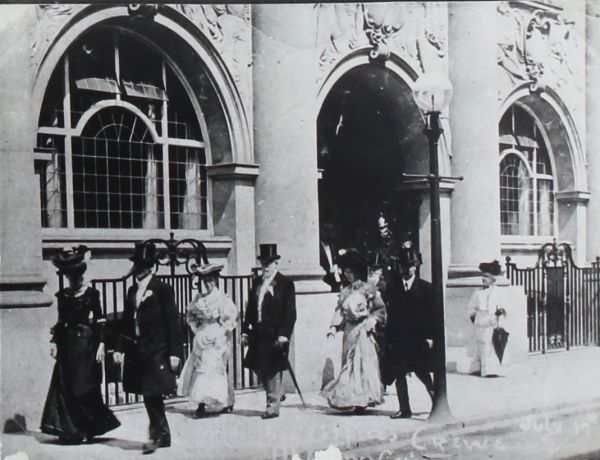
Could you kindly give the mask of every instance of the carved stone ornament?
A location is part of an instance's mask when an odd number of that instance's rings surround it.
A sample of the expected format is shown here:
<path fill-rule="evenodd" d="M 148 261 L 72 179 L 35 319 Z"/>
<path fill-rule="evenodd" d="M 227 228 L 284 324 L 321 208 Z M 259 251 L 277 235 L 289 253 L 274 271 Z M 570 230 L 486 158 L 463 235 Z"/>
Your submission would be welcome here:
<path fill-rule="evenodd" d="M 250 6 L 246 4 L 174 4 L 171 6 L 187 17 L 211 42 L 220 54 L 230 71 L 243 98 L 249 98 L 251 90 L 251 80 L 248 74 L 252 65 L 251 32 L 251 21 Z"/>
<path fill-rule="evenodd" d="M 399 2 L 386 2 L 384 3 L 320 3 L 315 5 L 317 20 L 317 36 L 315 46 L 318 52 L 320 68 L 323 74 L 347 54 L 358 48 L 370 48 L 369 57 L 373 60 L 386 61 L 392 53 L 403 59 L 416 70 L 423 71 L 432 67 L 440 67 L 438 62 L 447 56 L 447 25 L 446 16 L 447 6 L 440 2 L 403 3 Z"/>
<path fill-rule="evenodd" d="M 578 73 L 574 60 L 578 53 L 580 39 L 574 29 L 574 23 L 566 20 L 559 14 L 560 10 L 555 8 L 546 10 L 533 10 L 512 6 L 510 2 L 502 2 L 497 9 L 501 21 L 499 30 L 503 31 L 498 43 L 498 64 L 507 72 L 513 83 L 529 82 L 530 91 L 535 92 L 544 90 L 546 86 L 553 86 L 560 87 L 570 83 L 577 87 Z"/>
<path fill-rule="evenodd" d="M 31 33 L 32 34 L 31 41 L 30 64 L 35 69 L 39 65 L 44 54 L 54 39 L 61 27 L 66 24 L 71 17 L 87 5 L 67 4 L 42 4 L 35 6 L 36 10 L 37 21 L 35 26 Z"/>

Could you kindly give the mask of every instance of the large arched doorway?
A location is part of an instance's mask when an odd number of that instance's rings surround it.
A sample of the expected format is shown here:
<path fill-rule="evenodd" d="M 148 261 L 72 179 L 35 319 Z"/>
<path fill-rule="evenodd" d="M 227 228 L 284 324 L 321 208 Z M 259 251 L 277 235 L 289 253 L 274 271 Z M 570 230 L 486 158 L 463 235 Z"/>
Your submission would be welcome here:
<path fill-rule="evenodd" d="M 325 98 L 317 120 L 319 183 L 319 200 L 321 240 L 330 244 L 336 252 L 340 248 L 354 247 L 372 259 L 380 241 L 378 219 L 381 214 L 385 216 L 396 242 L 409 238 L 417 247 L 419 242 L 419 196 L 410 191 L 401 173 L 425 173 L 428 169 L 427 146 L 421 116 L 413 100 L 409 85 L 389 69 L 380 65 L 364 64 L 353 68 L 344 74 L 333 86 Z"/>

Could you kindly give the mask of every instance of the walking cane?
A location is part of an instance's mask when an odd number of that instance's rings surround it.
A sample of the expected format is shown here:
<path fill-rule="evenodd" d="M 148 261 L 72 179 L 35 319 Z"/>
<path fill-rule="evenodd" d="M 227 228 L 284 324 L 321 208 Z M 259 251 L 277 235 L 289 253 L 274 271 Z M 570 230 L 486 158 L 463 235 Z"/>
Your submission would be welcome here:
<path fill-rule="evenodd" d="M 305 409 L 307 406 L 304 400 L 300 389 L 294 372 L 288 357 L 286 353 L 286 360 L 287 368 L 291 376 L 293 382 L 300 398 L 303 406 Z"/>

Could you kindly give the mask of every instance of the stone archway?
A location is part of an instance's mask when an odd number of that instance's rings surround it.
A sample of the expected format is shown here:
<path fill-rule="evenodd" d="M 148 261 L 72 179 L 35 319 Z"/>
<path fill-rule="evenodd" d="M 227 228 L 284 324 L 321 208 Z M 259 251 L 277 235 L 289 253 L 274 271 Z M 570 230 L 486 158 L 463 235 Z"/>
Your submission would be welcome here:
<path fill-rule="evenodd" d="M 56 16 L 45 20 L 57 23 L 39 38 L 47 47 L 40 50 L 34 74 L 32 105 L 37 110 L 44 105 L 44 98 L 54 70 L 63 65 L 63 57 L 80 37 L 99 28 L 127 36 L 159 54 L 168 62 L 168 67 L 181 82 L 182 90 L 190 100 L 203 136 L 207 180 L 199 186 L 208 199 L 208 225 L 202 231 L 202 238 L 215 238 L 215 254 L 228 261 L 228 271 L 246 273 L 254 262 L 254 221 L 232 220 L 240 194 L 251 202 L 254 195 L 246 193 L 248 183 L 253 184 L 258 169 L 254 163 L 250 127 L 247 110 L 231 66 L 205 34 L 193 12 L 169 6 L 158 8 L 152 17 L 133 17 L 128 6 L 99 6 L 93 5 L 56 12 L 43 10 L 40 14 Z M 71 239 L 84 238 L 73 232 L 66 236 Z M 237 234 L 252 235 L 238 241 Z"/>
<path fill-rule="evenodd" d="M 590 195 L 588 190 L 585 160 L 582 148 L 575 124 L 560 97 L 551 88 L 541 93 L 531 93 L 525 86 L 513 92 L 503 103 L 500 113 L 502 118 L 512 106 L 520 108 L 530 115 L 541 128 L 541 134 L 546 145 L 552 166 L 555 184 L 554 188 L 556 205 L 556 228 L 553 234 L 561 241 L 567 241 L 575 246 L 575 260 L 581 264 L 585 262 L 586 254 L 586 241 L 584 236 L 586 225 L 586 208 Z M 503 252 L 512 256 L 519 255 L 519 250 L 503 248 Z M 540 244 L 535 244 L 530 250 L 535 251 Z"/>
<path fill-rule="evenodd" d="M 330 240 L 334 248 L 355 247 L 366 255 L 372 254 L 379 243 L 378 220 L 379 213 L 384 212 L 396 240 L 409 236 L 415 245 L 419 245 L 419 219 L 420 197 L 414 192 L 407 191 L 401 173 L 426 173 L 428 169 L 427 142 L 422 132 L 423 124 L 419 111 L 413 101 L 410 84 L 388 68 L 381 65 L 362 63 L 345 71 L 330 87 L 323 101 L 317 120 L 317 151 L 320 174 L 319 185 L 319 205 L 321 240 Z"/>

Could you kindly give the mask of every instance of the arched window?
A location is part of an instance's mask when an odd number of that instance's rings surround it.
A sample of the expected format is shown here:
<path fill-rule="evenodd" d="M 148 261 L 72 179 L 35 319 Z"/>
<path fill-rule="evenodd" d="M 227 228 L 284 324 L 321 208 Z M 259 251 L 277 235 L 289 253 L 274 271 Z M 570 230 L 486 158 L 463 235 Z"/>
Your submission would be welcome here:
<path fill-rule="evenodd" d="M 206 229 L 208 224 L 206 162 L 206 147 L 199 119 L 199 108 L 180 73 L 174 65 L 149 44 L 126 32 L 98 26 L 73 43 L 55 70 L 47 88 L 40 116 L 35 163 L 40 182 L 41 218 L 43 227 L 134 229 Z"/>
<path fill-rule="evenodd" d="M 500 182 L 501 235 L 540 236 L 550 236 L 554 234 L 554 182 L 549 154 L 538 123 L 530 114 L 518 105 L 514 105 L 506 112 L 500 123 L 500 166 L 499 170 Z"/>

